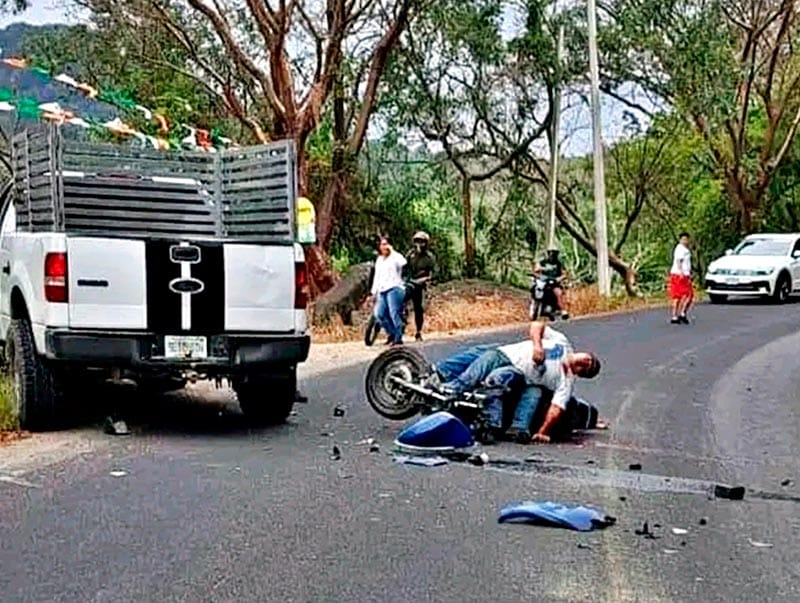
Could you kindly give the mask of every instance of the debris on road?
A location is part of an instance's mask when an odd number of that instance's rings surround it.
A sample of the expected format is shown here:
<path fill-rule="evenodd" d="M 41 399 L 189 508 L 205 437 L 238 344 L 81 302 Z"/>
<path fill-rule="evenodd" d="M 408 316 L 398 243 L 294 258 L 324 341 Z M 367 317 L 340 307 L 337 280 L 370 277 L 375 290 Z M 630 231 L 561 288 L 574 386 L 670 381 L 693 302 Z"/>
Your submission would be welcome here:
<path fill-rule="evenodd" d="M 127 471 L 118 470 L 114 470 L 110 472 L 110 476 L 115 477 L 123 477 L 127 475 Z"/>
<path fill-rule="evenodd" d="M 748 541 L 750 545 L 756 548 L 772 548 L 774 544 L 763 542 L 757 541 L 748 538 Z"/>
<path fill-rule="evenodd" d="M 658 538 L 650 529 L 649 523 L 645 520 L 641 529 L 635 530 L 635 535 L 642 536 L 649 539 L 654 539 Z"/>
<path fill-rule="evenodd" d="M 441 466 L 448 463 L 447 459 L 440 456 L 428 457 L 417 457 L 406 455 L 394 455 L 394 461 L 398 463 L 412 465 L 430 467 Z"/>
<path fill-rule="evenodd" d="M 701 517 L 699 521 L 699 525 L 703 526 L 707 525 L 708 521 L 709 520 L 705 517 Z"/>
<path fill-rule="evenodd" d="M 607 515 L 598 509 L 585 506 L 570 506 L 548 501 L 544 502 L 525 501 L 516 503 L 510 503 L 501 509 L 498 519 L 498 523 L 519 522 L 545 526 L 566 528 L 578 531 L 589 531 L 608 527 L 616 523 L 616 518 Z"/>
<path fill-rule="evenodd" d="M 369 452 L 371 453 L 375 453 L 380 451 L 380 444 L 376 442 L 372 442 L 369 446 Z"/>
<path fill-rule="evenodd" d="M 130 431 L 125 421 L 120 419 L 116 420 L 110 416 L 105 419 L 104 432 L 109 435 L 130 435 Z"/>
<path fill-rule="evenodd" d="M 676 535 L 683 535 L 688 533 L 688 529 L 673 527 L 672 529 L 672 533 Z"/>
<path fill-rule="evenodd" d="M 745 493 L 745 489 L 743 486 L 729 487 L 721 485 L 715 485 L 713 494 L 715 498 L 721 498 L 731 500 L 743 500 Z"/>
<path fill-rule="evenodd" d="M 577 544 L 577 548 L 582 549 L 592 549 L 592 547 L 591 545 L 586 543 L 578 542 Z"/>
<path fill-rule="evenodd" d="M 620 497 L 619 495 L 619 500 L 623 502 L 627 501 L 627 497 L 623 495 L 621 495 Z"/>
<path fill-rule="evenodd" d="M 485 452 L 483 453 L 477 454 L 470 456 L 467 460 L 470 464 L 478 466 L 483 466 L 489 462 L 489 456 Z"/>
<path fill-rule="evenodd" d="M 334 407 L 333 414 L 334 417 L 343 417 L 345 414 L 345 407 L 341 406 L 342 405 L 338 405 Z"/>
<path fill-rule="evenodd" d="M 334 461 L 337 461 L 341 459 L 341 452 L 338 446 L 334 445 L 332 449 L 332 453 L 330 459 Z"/>
<path fill-rule="evenodd" d="M 792 485 L 793 481 L 792 479 L 788 478 L 785 479 L 781 481 L 781 486 L 786 487 Z"/>
<path fill-rule="evenodd" d="M 634 471 L 641 471 L 643 466 L 639 463 L 633 463 L 629 465 L 629 470 Z"/>
<path fill-rule="evenodd" d="M 677 554 L 678 552 L 678 550 L 672 549 L 665 549 L 662 551 L 666 554 Z"/>

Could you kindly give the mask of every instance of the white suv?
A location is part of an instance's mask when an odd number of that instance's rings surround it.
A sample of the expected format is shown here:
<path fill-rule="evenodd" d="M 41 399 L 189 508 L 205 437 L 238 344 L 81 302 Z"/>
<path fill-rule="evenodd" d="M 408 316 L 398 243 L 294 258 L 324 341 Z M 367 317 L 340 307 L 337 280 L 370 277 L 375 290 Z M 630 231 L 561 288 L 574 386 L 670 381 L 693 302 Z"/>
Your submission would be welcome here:
<path fill-rule="evenodd" d="M 754 234 L 748 236 L 732 250 L 727 250 L 725 255 L 712 262 L 708 267 L 705 278 L 705 288 L 712 303 L 724 302 L 731 295 L 770 297 L 777 302 L 785 302 L 791 293 L 800 289 L 800 232 L 790 234 Z"/>

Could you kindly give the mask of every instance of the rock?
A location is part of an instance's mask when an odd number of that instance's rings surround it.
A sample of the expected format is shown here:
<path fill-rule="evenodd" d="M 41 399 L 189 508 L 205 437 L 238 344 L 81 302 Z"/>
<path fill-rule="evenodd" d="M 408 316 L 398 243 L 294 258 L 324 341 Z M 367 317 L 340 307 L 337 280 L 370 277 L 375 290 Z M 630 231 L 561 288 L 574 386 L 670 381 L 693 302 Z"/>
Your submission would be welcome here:
<path fill-rule="evenodd" d="M 708 521 L 708 519 L 704 517 L 701 517 L 699 521 L 699 525 L 703 526 L 707 525 Z"/>
<path fill-rule="evenodd" d="M 115 420 L 111 417 L 107 417 L 105 422 L 104 429 L 104 433 L 111 435 L 130 435 L 130 431 L 125 421 L 121 420 Z"/>
<path fill-rule="evenodd" d="M 629 470 L 634 471 L 638 471 L 642 470 L 642 465 L 639 463 L 634 463 L 629 465 Z"/>
<path fill-rule="evenodd" d="M 793 482 L 792 481 L 789 477 L 781 481 L 781 486 L 786 487 L 792 485 Z"/>

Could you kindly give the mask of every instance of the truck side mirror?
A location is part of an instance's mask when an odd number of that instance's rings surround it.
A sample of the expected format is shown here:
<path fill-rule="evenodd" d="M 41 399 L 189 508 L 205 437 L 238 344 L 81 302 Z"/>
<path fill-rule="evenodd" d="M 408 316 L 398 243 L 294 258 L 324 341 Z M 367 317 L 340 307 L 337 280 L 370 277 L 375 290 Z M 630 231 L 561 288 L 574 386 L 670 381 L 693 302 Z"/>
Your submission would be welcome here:
<path fill-rule="evenodd" d="M 728 256 L 732 254 L 733 252 L 733 250 L 732 249 L 728 249 L 725 251 L 725 255 Z"/>

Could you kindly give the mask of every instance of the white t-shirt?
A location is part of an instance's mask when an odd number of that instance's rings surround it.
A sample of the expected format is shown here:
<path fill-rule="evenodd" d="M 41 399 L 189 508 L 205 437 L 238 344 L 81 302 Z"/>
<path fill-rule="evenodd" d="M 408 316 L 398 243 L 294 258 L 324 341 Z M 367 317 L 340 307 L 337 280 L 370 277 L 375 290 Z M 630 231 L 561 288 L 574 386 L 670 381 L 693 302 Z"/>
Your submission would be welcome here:
<path fill-rule="evenodd" d="M 545 361 L 539 365 L 535 365 L 533 361 L 533 342 L 529 340 L 497 348 L 507 356 L 514 366 L 523 373 L 529 385 L 536 385 L 553 392 L 552 403 L 562 409 L 566 409 L 568 403 L 572 396 L 576 377 L 564 367 L 564 361 L 567 355 L 573 352 L 572 345 L 564 335 L 552 329 L 546 328 L 542 342 L 545 354 Z"/>
<path fill-rule="evenodd" d="M 671 274 L 691 276 L 691 251 L 684 245 L 680 243 L 675 246 L 673 257 L 673 263 L 670 272 Z"/>
<path fill-rule="evenodd" d="M 393 250 L 388 256 L 379 255 L 376 259 L 374 278 L 371 293 L 374 295 L 394 288 L 403 286 L 402 269 L 406 265 L 407 261 L 403 255 Z"/>

